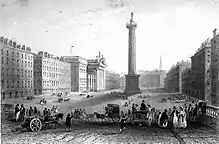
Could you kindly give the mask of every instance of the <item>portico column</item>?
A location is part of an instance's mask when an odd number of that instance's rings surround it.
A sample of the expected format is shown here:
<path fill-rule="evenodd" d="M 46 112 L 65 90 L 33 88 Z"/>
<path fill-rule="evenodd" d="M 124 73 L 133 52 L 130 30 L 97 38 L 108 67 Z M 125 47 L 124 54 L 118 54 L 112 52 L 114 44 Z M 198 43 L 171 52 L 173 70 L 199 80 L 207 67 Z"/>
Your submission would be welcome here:
<path fill-rule="evenodd" d="M 93 72 L 91 75 L 91 86 L 93 92 Z"/>

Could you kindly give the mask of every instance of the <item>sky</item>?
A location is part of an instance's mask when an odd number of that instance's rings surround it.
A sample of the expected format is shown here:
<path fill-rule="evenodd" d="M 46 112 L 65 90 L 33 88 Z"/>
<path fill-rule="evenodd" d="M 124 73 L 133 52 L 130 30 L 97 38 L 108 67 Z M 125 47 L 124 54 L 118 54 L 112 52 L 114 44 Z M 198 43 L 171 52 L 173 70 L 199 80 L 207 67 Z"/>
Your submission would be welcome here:
<path fill-rule="evenodd" d="M 212 38 L 214 28 L 219 28 L 219 0 L 0 0 L 0 36 L 3 36 L 15 39 L 20 43 L 30 46 L 33 52 L 46 51 L 56 55 L 68 55 L 81 56 L 89 59 L 97 57 L 99 50 L 105 57 L 108 69 L 119 73 L 128 71 L 128 30 L 125 23 L 129 22 L 131 12 L 134 12 L 134 19 L 138 25 L 136 31 L 136 67 L 140 70 L 153 70 L 159 68 L 160 55 L 162 58 L 162 68 L 166 70 L 170 69 L 172 65 L 183 60 L 188 60 L 208 37 Z"/>

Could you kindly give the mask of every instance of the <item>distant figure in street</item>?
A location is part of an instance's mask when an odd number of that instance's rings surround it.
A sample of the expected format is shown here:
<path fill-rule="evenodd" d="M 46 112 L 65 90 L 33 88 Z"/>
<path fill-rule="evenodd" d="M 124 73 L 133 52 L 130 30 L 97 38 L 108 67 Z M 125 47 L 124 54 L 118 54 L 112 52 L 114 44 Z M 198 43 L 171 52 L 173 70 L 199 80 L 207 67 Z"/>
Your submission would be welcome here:
<path fill-rule="evenodd" d="M 119 124 L 120 124 L 120 134 L 125 128 L 125 124 L 127 119 L 124 114 L 123 116 L 122 114 L 122 117 Z"/>
<path fill-rule="evenodd" d="M 15 119 L 16 117 L 16 116 L 19 111 L 19 104 L 17 104 L 15 108 Z"/>
<path fill-rule="evenodd" d="M 48 109 L 47 114 L 49 117 L 51 114 L 51 113 L 50 109 Z"/>
<path fill-rule="evenodd" d="M 71 126 L 71 120 L 73 117 L 74 116 L 69 114 L 71 113 L 69 113 L 66 118 L 66 129 L 64 130 L 69 131 L 70 131 L 72 127 Z"/>
<path fill-rule="evenodd" d="M 195 108 L 193 110 L 193 119 L 192 117 L 193 121 L 196 121 L 197 114 L 198 110 L 198 106 L 199 105 L 195 104 Z"/>

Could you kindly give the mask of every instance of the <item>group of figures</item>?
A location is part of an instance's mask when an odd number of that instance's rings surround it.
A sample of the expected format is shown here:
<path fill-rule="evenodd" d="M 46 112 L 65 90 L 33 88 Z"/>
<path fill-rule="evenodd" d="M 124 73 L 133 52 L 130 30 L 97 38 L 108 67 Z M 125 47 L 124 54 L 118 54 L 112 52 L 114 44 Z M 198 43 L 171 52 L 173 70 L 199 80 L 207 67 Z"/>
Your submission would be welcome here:
<path fill-rule="evenodd" d="M 37 116 L 42 117 L 47 117 L 47 116 L 52 114 L 50 113 L 58 113 L 58 108 L 57 106 L 53 106 L 51 110 L 47 108 L 46 107 L 43 111 L 43 113 L 35 107 L 33 108 L 32 109 L 31 105 L 29 109 L 25 109 L 24 105 L 22 103 L 20 108 L 19 109 L 19 104 L 17 104 L 15 108 L 15 120 L 18 121 L 22 121 L 26 118 L 25 117 Z"/>
<path fill-rule="evenodd" d="M 162 111 L 151 107 L 149 104 L 146 105 L 144 100 L 143 100 L 139 109 L 135 106 L 137 105 L 133 103 L 132 106 L 132 113 L 129 109 L 127 114 L 126 112 L 125 115 L 122 111 L 121 114 L 121 118 L 124 114 L 127 119 L 127 121 L 134 122 L 132 121 L 138 120 L 142 120 L 148 123 L 149 126 L 153 125 L 157 125 L 160 127 L 164 128 L 168 126 L 168 125 L 175 128 L 186 128 L 187 126 L 187 121 L 191 121 L 195 122 L 197 118 L 202 112 L 201 108 L 196 104 L 195 105 L 193 101 L 193 107 L 190 103 L 188 107 L 187 104 L 182 105 L 184 106 L 179 106 L 179 108 L 178 108 L 175 106 L 173 106 L 172 110 L 171 108 L 168 110 L 166 109 Z"/>

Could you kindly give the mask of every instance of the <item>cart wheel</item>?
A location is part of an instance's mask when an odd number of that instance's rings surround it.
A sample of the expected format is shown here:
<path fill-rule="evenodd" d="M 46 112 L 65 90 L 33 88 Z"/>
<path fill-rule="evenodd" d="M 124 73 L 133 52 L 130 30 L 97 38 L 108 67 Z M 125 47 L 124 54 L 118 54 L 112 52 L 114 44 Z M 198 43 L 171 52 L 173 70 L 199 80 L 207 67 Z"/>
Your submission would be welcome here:
<path fill-rule="evenodd" d="M 42 127 L 42 122 L 39 120 L 41 119 L 35 118 L 31 120 L 30 124 L 30 128 L 33 132 L 38 131 L 40 131 Z"/>
<path fill-rule="evenodd" d="M 114 114 L 112 117 L 113 122 L 119 122 L 120 118 L 118 114 Z"/>

